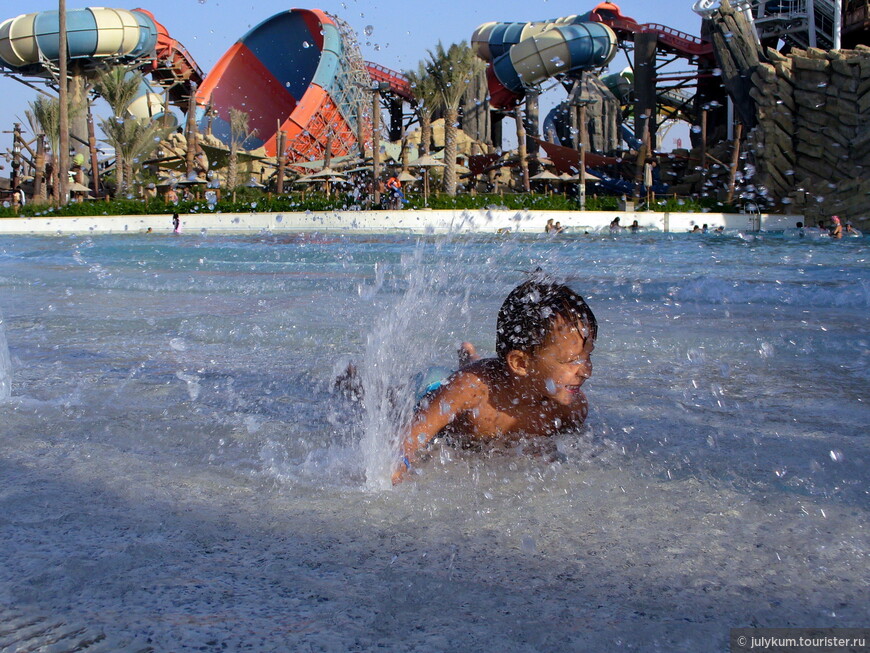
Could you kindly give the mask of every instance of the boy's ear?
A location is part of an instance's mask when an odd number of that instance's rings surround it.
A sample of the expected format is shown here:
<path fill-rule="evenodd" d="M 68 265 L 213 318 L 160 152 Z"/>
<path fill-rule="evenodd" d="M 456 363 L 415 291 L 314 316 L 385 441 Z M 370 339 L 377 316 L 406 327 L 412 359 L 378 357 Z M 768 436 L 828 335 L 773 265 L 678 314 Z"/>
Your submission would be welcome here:
<path fill-rule="evenodd" d="M 517 350 L 511 350 L 505 357 L 506 364 L 511 372 L 519 376 L 526 376 L 529 372 L 529 358 L 528 353 Z"/>

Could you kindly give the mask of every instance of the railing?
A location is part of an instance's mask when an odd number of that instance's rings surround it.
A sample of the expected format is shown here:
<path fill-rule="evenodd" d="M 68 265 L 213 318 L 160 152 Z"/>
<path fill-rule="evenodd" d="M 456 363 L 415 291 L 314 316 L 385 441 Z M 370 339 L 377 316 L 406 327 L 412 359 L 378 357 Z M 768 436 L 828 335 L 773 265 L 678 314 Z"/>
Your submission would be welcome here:
<path fill-rule="evenodd" d="M 365 65 L 372 79 L 377 82 L 384 82 L 389 84 L 392 92 L 407 100 L 413 100 L 413 93 L 408 78 L 401 73 L 390 69 L 376 63 L 366 61 Z"/>
<path fill-rule="evenodd" d="M 640 33 L 654 33 L 658 35 L 662 43 L 676 50 L 679 54 L 691 56 L 700 56 L 712 54 L 712 44 L 693 35 L 659 24 L 639 24 L 633 20 L 621 18 L 613 18 L 600 21 L 617 32 L 633 34 Z"/>

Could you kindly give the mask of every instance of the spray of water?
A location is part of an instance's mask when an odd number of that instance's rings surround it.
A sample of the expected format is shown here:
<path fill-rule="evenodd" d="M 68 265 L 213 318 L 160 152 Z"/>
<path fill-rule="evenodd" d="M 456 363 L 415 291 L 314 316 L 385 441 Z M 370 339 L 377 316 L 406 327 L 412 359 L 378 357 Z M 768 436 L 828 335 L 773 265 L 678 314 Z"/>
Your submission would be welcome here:
<path fill-rule="evenodd" d="M 403 259 L 396 276 L 407 285 L 395 303 L 385 311 L 369 333 L 360 374 L 364 399 L 364 412 L 361 448 L 365 466 L 366 484 L 369 489 L 383 489 L 389 487 L 392 468 L 399 456 L 398 447 L 412 416 L 416 398 L 416 378 L 431 365 L 448 361 L 456 344 L 450 334 L 460 320 L 458 308 L 463 304 L 452 292 L 446 291 L 449 269 L 445 262 L 424 262 L 424 248 L 419 245 L 413 254 Z M 450 266 L 455 274 L 455 259 Z"/>
<path fill-rule="evenodd" d="M 5 324 L 1 313 L 0 315 L 0 402 L 7 400 L 11 397 L 11 362 L 5 332 Z"/>

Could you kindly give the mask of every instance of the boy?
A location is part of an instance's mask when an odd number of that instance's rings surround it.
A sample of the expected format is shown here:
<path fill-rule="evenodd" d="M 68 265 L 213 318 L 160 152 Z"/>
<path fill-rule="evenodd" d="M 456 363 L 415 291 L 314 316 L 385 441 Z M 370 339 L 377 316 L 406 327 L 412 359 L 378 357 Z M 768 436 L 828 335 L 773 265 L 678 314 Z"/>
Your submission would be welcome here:
<path fill-rule="evenodd" d="M 588 408 L 586 398 L 580 387 L 592 373 L 591 355 L 597 335 L 597 323 L 594 315 L 582 297 L 564 285 L 533 279 L 518 286 L 506 298 L 498 314 L 495 358 L 474 360 L 474 349 L 468 344 L 465 350 L 471 362 L 455 373 L 423 399 L 417 409 L 408 434 L 401 445 L 401 460 L 392 478 L 394 484 L 401 482 L 417 459 L 417 453 L 443 431 L 471 442 L 490 443 L 509 441 L 524 436 L 548 436 L 584 423 Z"/>

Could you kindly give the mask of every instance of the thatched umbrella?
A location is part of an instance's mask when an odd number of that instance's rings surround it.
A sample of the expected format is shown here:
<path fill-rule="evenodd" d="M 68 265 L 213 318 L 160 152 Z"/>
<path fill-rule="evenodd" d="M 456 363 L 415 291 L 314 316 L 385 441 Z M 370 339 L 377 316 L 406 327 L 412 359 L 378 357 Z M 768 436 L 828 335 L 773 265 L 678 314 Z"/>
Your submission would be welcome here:
<path fill-rule="evenodd" d="M 427 154 L 420 157 L 409 163 L 409 167 L 418 167 L 424 169 L 423 183 L 424 205 L 425 207 L 428 202 L 429 187 L 428 180 L 428 169 L 435 167 L 445 167 L 444 163 Z"/>

